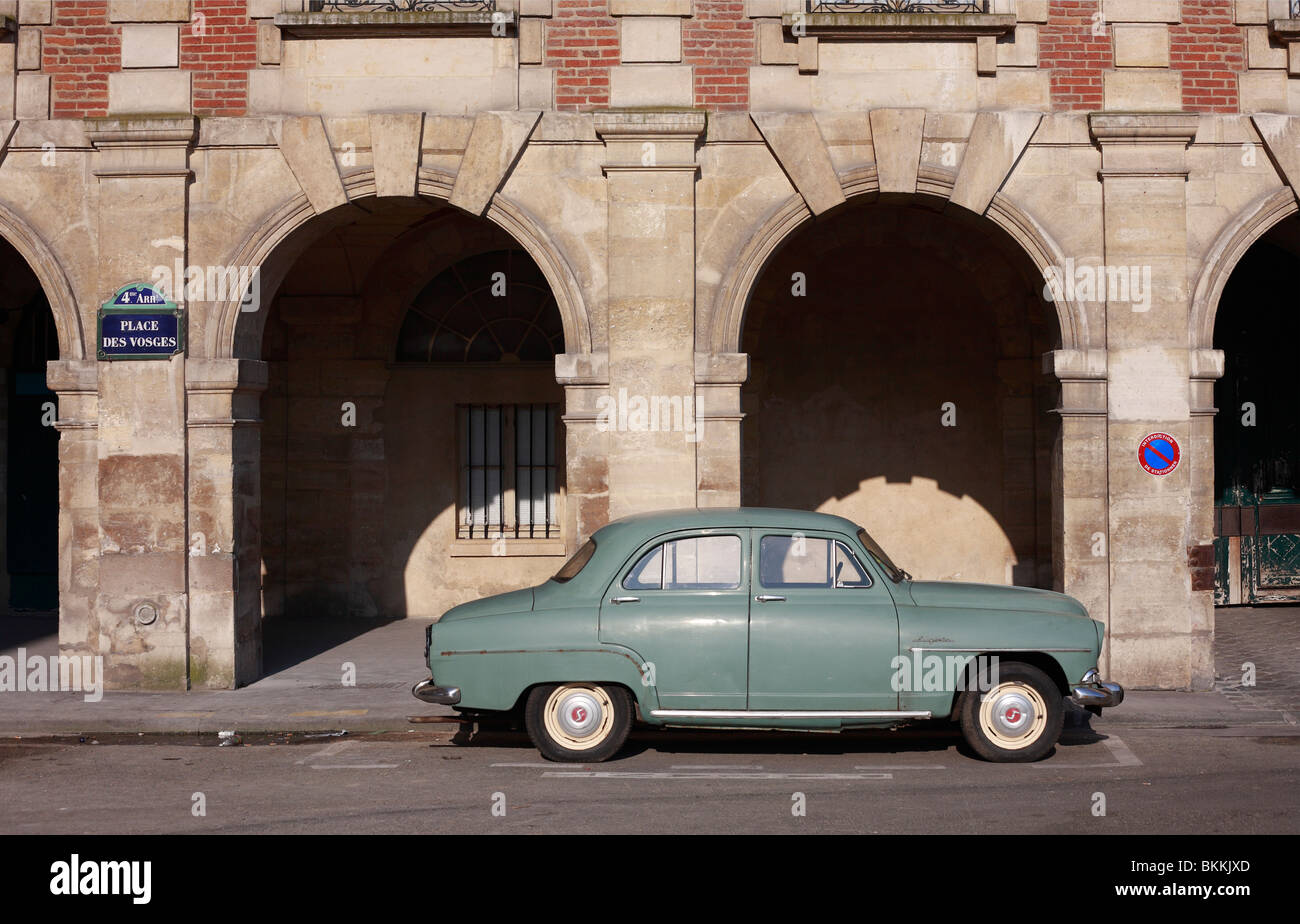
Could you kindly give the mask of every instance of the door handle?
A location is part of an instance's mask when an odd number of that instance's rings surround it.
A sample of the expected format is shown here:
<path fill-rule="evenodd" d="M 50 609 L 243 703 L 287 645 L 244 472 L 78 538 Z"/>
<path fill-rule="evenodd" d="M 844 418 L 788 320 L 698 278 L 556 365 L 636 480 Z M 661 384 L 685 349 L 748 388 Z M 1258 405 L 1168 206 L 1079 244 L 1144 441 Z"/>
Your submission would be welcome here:
<path fill-rule="evenodd" d="M 620 597 L 612 597 L 610 600 L 611 603 L 616 604 L 631 603 L 640 602 L 640 598 L 633 596 L 622 596 Z"/>
<path fill-rule="evenodd" d="M 756 596 L 755 600 L 759 602 L 786 602 L 786 596 L 762 594 Z"/>

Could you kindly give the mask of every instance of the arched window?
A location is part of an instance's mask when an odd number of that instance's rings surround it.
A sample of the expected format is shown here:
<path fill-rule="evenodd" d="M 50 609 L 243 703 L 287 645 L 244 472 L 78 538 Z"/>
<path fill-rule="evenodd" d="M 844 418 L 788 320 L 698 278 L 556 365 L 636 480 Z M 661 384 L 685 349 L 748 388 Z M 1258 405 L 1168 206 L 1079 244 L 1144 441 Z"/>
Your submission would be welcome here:
<path fill-rule="evenodd" d="M 414 299 L 399 331 L 395 360 L 417 363 L 551 362 L 563 348 L 563 332 L 559 311 L 546 280 L 532 259 L 521 249 L 511 249 L 485 253 L 463 259 L 440 273 Z"/>

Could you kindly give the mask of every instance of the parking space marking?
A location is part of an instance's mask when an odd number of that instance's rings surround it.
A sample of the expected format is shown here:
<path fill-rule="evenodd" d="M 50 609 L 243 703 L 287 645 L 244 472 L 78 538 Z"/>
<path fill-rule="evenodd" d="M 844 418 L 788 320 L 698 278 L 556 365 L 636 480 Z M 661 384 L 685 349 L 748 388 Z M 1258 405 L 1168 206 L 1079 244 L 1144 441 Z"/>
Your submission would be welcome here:
<path fill-rule="evenodd" d="M 891 773 L 775 772 L 731 772 L 713 771 L 691 772 L 669 771 L 552 771 L 541 774 L 545 778 L 652 780 L 672 780 L 676 781 L 699 780 L 764 781 L 851 781 L 888 780 L 893 778 Z"/>
<path fill-rule="evenodd" d="M 372 764 L 349 764 L 327 765 L 309 765 L 309 768 L 315 770 L 340 770 L 344 769 L 353 770 L 393 769 L 398 767 L 398 764 L 388 764 L 374 763 Z"/>
<path fill-rule="evenodd" d="M 672 765 L 670 770 L 689 770 L 712 771 L 739 771 L 743 770 L 756 771 L 760 771 L 764 769 L 762 765 Z"/>
<path fill-rule="evenodd" d="M 311 760 L 335 755 L 353 743 L 352 741 L 338 741 L 328 745 L 322 749 L 306 756 L 296 761 L 294 765 L 302 765 Z"/>
<path fill-rule="evenodd" d="M 490 765 L 493 768 L 535 768 L 542 769 L 555 767 L 556 763 L 544 762 L 505 762 L 503 763 L 494 763 Z"/>
<path fill-rule="evenodd" d="M 862 765 L 853 767 L 857 770 L 901 771 L 915 770 L 944 770 L 948 768 L 943 765 L 934 764 L 932 765 Z"/>
<path fill-rule="evenodd" d="M 1115 758 L 1113 761 L 1098 763 L 1084 763 L 1036 762 L 1030 765 L 1037 768 L 1056 769 L 1093 769 L 1117 767 L 1142 766 L 1143 762 L 1132 752 L 1124 742 L 1112 733 L 1101 741 Z"/>

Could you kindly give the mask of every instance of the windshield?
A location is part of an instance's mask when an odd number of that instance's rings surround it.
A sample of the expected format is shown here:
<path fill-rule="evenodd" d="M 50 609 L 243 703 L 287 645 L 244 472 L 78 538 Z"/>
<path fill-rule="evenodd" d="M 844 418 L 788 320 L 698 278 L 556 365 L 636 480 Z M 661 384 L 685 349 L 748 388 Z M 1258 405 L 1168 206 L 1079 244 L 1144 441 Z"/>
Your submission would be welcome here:
<path fill-rule="evenodd" d="M 594 539 L 589 539 L 561 568 L 551 579 L 557 582 L 565 583 L 579 574 L 595 553 L 596 545 Z"/>
<path fill-rule="evenodd" d="M 906 573 L 897 567 L 873 538 L 868 534 L 864 528 L 859 528 L 857 536 L 861 544 L 886 573 L 891 582 L 898 583 Z"/>

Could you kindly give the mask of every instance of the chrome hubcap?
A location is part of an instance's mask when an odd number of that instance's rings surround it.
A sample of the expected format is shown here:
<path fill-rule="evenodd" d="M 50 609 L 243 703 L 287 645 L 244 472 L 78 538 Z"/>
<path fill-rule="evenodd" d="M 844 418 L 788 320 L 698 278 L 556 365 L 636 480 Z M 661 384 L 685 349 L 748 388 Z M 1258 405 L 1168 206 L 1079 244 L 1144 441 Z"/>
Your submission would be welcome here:
<path fill-rule="evenodd" d="M 1008 693 L 998 698 L 993 705 L 992 712 L 993 722 L 1002 735 L 1009 738 L 1018 738 L 1026 734 L 1034 726 L 1035 710 L 1033 705 L 1026 696 L 1017 691 Z"/>
<path fill-rule="evenodd" d="M 557 722 L 566 734 L 573 738 L 584 738 L 602 725 L 603 711 L 600 703 L 592 693 L 586 690 L 575 690 L 562 698 L 557 706 L 556 715 Z"/>

